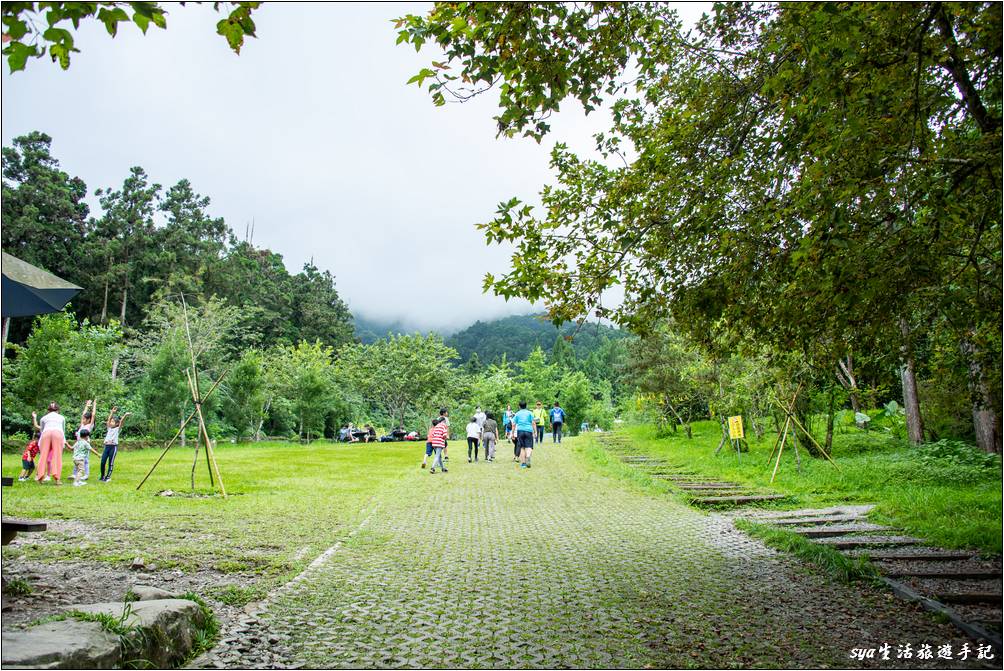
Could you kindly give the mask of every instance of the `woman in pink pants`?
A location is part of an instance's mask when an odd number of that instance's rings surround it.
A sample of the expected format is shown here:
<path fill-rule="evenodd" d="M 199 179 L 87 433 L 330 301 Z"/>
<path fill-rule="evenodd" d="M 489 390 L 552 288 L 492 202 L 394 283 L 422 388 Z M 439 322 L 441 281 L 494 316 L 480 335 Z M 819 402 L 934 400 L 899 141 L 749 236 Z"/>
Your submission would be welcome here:
<path fill-rule="evenodd" d="M 42 482 L 54 479 L 57 485 L 61 484 L 62 456 L 65 443 L 65 417 L 59 413 L 59 405 L 53 401 L 48 407 L 49 412 L 39 420 L 36 413 L 32 413 L 33 423 L 36 429 L 41 432 L 39 443 L 40 452 L 36 480 Z"/>

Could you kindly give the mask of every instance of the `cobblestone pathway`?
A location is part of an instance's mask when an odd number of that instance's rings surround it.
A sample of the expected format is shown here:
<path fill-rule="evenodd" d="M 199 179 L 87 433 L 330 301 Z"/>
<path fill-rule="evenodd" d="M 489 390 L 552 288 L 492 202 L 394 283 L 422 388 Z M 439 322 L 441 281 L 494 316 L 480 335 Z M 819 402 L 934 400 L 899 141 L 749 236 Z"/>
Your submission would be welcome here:
<path fill-rule="evenodd" d="M 467 464 L 456 448 L 449 474 L 414 471 L 378 497 L 367 523 L 301 577 L 272 597 L 254 626 L 270 664 L 316 667 L 729 667 L 854 666 L 850 648 L 897 644 L 962 644 L 954 629 L 879 591 L 845 586 L 809 572 L 732 529 L 728 520 L 639 492 L 587 468 L 570 441 L 558 448 L 547 444 L 535 454 L 533 469 L 520 471 L 510 462 Z M 240 665 L 257 658 L 245 638 L 238 636 L 216 648 L 206 663 Z M 926 663 L 915 659 L 891 663 L 898 667 Z"/>

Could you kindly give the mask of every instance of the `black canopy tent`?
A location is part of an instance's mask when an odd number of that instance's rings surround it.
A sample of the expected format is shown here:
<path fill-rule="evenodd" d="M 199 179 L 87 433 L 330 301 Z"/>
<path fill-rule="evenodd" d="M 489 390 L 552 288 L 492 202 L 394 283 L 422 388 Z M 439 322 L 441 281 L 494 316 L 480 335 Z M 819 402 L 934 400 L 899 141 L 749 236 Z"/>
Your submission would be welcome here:
<path fill-rule="evenodd" d="M 82 288 L 4 252 L 0 266 L 2 281 L 0 300 L 0 313 L 3 319 L 3 342 L 5 348 L 10 318 L 50 313 L 60 311 Z"/>

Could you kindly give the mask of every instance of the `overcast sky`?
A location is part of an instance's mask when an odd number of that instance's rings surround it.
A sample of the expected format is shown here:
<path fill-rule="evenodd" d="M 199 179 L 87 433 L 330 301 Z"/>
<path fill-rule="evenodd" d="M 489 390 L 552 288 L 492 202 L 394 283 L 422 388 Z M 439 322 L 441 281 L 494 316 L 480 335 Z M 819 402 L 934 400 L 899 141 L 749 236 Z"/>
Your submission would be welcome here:
<path fill-rule="evenodd" d="M 439 54 L 428 46 L 418 54 L 408 45 L 397 46 L 391 20 L 405 13 L 425 13 L 428 4 L 369 4 L 267 3 L 254 13 L 258 38 L 249 40 L 238 57 L 215 32 L 216 15 L 209 6 L 169 7 L 167 31 L 151 27 L 144 37 L 134 25 L 122 25 L 115 40 L 97 23 L 80 27 L 70 69 L 64 72 L 46 58 L 30 60 L 27 70 L 11 75 L 3 62 L 2 137 L 5 147 L 16 136 L 38 129 L 53 137 L 52 151 L 66 172 L 82 178 L 90 189 L 120 186 L 131 166 L 140 165 L 165 188 L 184 177 L 212 201 L 211 214 L 222 217 L 241 238 L 248 222 L 254 221 L 254 243 L 282 254 L 291 273 L 310 260 L 335 274 L 338 290 L 354 313 L 381 319 L 399 318 L 421 329 L 462 327 L 478 319 L 531 311 L 531 305 L 481 293 L 484 272 L 502 273 L 507 267 L 507 249 L 487 245 L 474 224 L 490 219 L 498 203 L 513 196 L 536 203 L 539 187 L 553 179 L 547 162 L 553 142 L 562 141 L 583 152 L 592 149 L 591 134 L 605 126 L 602 114 L 585 116 L 571 104 L 552 120 L 552 134 L 540 145 L 525 139 L 495 139 L 495 95 L 436 109 L 426 92 L 404 82 Z M 698 17 L 708 3 L 682 5 L 684 18 Z M 92 214 L 101 212 L 91 197 Z"/>

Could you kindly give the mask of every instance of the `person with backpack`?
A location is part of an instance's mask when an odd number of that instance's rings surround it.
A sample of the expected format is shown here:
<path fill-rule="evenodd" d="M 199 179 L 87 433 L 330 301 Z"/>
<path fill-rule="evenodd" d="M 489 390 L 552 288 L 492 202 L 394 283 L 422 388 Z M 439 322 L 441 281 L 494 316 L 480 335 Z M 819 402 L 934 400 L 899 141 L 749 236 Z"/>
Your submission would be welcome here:
<path fill-rule="evenodd" d="M 559 402 L 555 401 L 552 409 L 550 410 L 549 417 L 552 427 L 552 443 L 561 443 L 563 422 L 565 421 L 565 412 L 560 406 Z"/>

